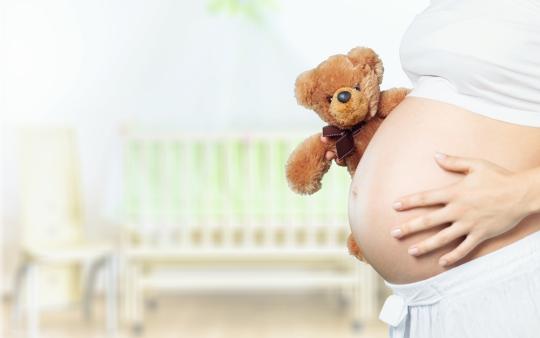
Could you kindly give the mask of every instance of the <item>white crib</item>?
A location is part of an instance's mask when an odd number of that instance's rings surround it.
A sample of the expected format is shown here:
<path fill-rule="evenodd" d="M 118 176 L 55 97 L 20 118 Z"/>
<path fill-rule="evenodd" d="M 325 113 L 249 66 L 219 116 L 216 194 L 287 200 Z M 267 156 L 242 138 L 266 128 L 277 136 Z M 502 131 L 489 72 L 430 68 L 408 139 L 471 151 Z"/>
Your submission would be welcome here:
<path fill-rule="evenodd" d="M 136 331 L 142 328 L 145 293 L 152 291 L 236 290 L 335 289 L 350 299 L 353 322 L 357 327 L 361 320 L 375 318 L 379 306 L 377 295 L 378 276 L 372 268 L 356 260 L 346 252 L 346 239 L 349 229 L 346 212 L 350 178 L 343 168 L 332 168 L 323 182 L 323 189 L 313 196 L 298 196 L 290 191 L 285 180 L 284 165 L 289 153 L 305 135 L 291 134 L 198 135 L 133 132 L 125 135 L 123 149 L 123 194 L 125 278 L 124 314 Z"/>

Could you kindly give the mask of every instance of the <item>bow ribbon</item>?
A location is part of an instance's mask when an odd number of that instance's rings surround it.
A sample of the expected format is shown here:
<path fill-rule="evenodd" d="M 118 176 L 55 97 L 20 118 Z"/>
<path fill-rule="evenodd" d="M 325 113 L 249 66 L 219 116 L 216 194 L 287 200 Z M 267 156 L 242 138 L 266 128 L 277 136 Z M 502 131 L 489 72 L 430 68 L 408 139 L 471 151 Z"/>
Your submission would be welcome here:
<path fill-rule="evenodd" d="M 328 125 L 322 128 L 322 135 L 326 137 L 332 138 L 338 138 L 336 142 L 337 158 L 341 160 L 351 154 L 355 149 L 354 136 L 361 128 L 365 123 L 365 121 L 361 121 L 361 122 L 348 129 L 344 129 L 337 127 L 333 125 Z"/>

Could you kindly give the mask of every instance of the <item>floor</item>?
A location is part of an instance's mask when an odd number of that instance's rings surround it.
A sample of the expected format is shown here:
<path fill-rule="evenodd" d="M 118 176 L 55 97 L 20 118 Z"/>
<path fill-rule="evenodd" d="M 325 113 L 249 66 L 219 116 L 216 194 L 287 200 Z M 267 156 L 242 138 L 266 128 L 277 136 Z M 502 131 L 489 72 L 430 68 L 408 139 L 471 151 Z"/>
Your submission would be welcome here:
<path fill-rule="evenodd" d="M 138 337 L 143 338 L 178 338 L 182 337 L 197 338 L 326 338 L 380 338 L 388 336 L 387 327 L 378 320 L 365 324 L 356 332 L 351 323 L 346 304 L 339 302 L 337 297 L 326 294 L 308 294 L 234 295 L 230 294 L 202 295 L 169 295 L 155 296 L 153 301 L 147 304 L 145 328 L 136 336 L 128 325 L 122 324 L 118 338 Z M 42 338 L 96 338 L 106 337 L 102 327 L 103 319 L 102 304 L 97 303 L 94 322 L 90 323 L 83 322 L 79 309 L 58 310 L 44 314 L 42 320 Z M 5 321 L 2 337 L 11 338 L 21 338 L 25 336 L 22 331 L 18 332 L 9 326 L 9 322 Z M 10 308 L 9 303 L 5 302 L 4 320 L 8 317 Z"/>

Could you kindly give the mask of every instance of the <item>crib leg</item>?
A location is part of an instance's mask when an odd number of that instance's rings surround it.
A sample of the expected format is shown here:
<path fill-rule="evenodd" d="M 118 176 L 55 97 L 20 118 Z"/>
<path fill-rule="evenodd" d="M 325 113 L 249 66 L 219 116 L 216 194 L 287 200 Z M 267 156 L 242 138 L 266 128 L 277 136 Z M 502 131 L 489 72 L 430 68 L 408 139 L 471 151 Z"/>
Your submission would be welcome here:
<path fill-rule="evenodd" d="M 352 319 L 351 328 L 356 335 L 363 330 L 363 322 L 366 318 L 366 312 L 369 311 L 369 294 L 370 290 L 368 278 L 367 279 L 365 268 L 358 263 L 355 267 L 355 282 L 352 287 L 351 292 L 351 303 Z"/>
<path fill-rule="evenodd" d="M 130 317 L 129 317 L 131 328 L 132 333 L 137 336 L 141 335 L 144 331 L 143 319 L 144 313 L 144 300 L 142 286 L 140 282 L 141 269 L 140 264 L 136 262 L 129 263 L 129 284 L 130 292 L 128 293 L 129 301 L 129 307 Z"/>
<path fill-rule="evenodd" d="M 351 308 L 352 312 L 352 330 L 356 333 L 361 331 L 362 327 L 362 321 L 363 317 L 362 314 L 363 306 L 362 302 L 363 300 L 361 296 L 361 290 L 362 286 L 358 283 L 352 287 L 352 296 L 351 298 L 352 304 Z"/>
<path fill-rule="evenodd" d="M 133 294 L 132 277 L 132 268 L 129 260 L 125 260 L 122 265 L 123 271 L 121 282 L 123 286 L 122 300 L 123 320 L 127 323 L 131 324 L 133 316 L 132 313 L 133 313 L 132 309 L 133 297 L 132 292 Z"/>
<path fill-rule="evenodd" d="M 108 337 L 117 337 L 117 278 L 118 274 L 117 261 L 115 255 L 110 255 L 108 259 L 107 270 L 107 292 L 106 296 L 107 302 L 106 306 L 107 320 L 106 324 Z"/>

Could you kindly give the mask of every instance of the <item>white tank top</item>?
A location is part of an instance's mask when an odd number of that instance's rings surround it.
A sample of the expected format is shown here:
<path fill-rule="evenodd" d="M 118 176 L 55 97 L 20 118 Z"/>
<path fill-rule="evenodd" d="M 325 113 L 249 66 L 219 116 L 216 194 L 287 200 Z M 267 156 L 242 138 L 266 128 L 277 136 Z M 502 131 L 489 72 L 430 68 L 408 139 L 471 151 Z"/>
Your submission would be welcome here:
<path fill-rule="evenodd" d="M 522 125 L 540 127 L 540 0 L 431 0 L 430 5 L 415 17 L 403 36 L 400 47 L 401 66 L 415 87 L 408 96 L 426 97 L 453 104 L 473 112 L 499 120 Z"/>

